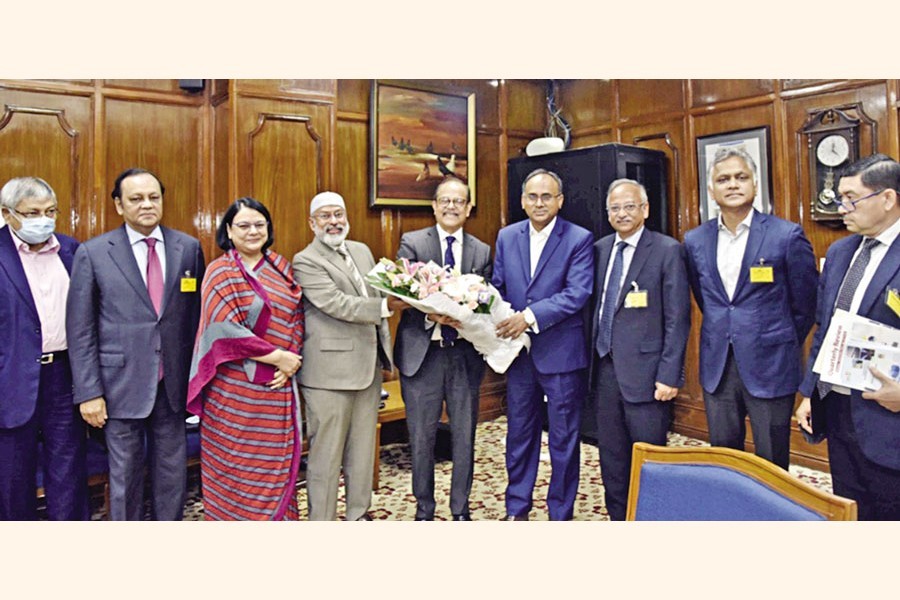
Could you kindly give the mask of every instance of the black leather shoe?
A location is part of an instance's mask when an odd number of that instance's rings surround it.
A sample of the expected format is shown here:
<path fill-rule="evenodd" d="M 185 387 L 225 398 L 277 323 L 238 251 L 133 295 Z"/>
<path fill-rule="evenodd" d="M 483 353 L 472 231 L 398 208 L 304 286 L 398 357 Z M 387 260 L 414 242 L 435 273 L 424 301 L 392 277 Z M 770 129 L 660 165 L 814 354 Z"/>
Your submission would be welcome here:
<path fill-rule="evenodd" d="M 373 518 L 367 513 L 355 520 L 358 521 L 373 521 Z"/>
<path fill-rule="evenodd" d="M 459 514 L 457 515 L 453 515 L 452 518 L 453 521 L 472 521 L 472 520 L 469 514 Z"/>
<path fill-rule="evenodd" d="M 528 514 L 520 515 L 511 515 L 507 514 L 501 521 L 528 521 L 529 519 Z"/>
<path fill-rule="evenodd" d="M 418 521 L 433 521 L 433 518 L 417 517 L 413 520 Z"/>

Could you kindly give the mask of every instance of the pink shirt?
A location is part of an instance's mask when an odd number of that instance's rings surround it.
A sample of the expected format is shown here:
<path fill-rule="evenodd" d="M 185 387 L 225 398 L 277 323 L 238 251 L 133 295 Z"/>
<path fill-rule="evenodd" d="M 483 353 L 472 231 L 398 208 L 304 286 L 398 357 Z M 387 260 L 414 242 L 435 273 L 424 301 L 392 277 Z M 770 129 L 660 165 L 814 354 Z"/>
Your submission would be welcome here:
<path fill-rule="evenodd" d="M 42 351 L 46 353 L 68 349 L 65 328 L 65 313 L 70 277 L 59 255 L 60 245 L 55 235 L 51 235 L 45 246 L 36 252 L 30 250 L 28 244 L 17 237 L 11 227 L 7 226 L 18 252 L 28 282 L 41 324 L 42 336 Z"/>

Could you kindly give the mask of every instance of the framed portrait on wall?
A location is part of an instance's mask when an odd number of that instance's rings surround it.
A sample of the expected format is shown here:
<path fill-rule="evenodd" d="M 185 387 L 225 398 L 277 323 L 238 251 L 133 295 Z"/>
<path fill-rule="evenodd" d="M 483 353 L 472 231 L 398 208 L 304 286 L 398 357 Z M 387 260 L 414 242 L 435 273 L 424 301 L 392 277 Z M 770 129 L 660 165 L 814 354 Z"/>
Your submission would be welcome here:
<path fill-rule="evenodd" d="M 453 174 L 468 184 L 473 206 L 476 201 L 475 168 L 475 92 L 457 92 L 392 81 L 375 81 L 372 86 L 370 128 L 370 206 L 397 206 L 401 207 L 430 206 L 436 187 L 446 175 Z"/>
<path fill-rule="evenodd" d="M 718 206 L 707 190 L 709 183 L 708 176 L 710 167 L 717 151 L 727 147 L 739 148 L 747 152 L 756 163 L 758 178 L 753 206 L 761 213 L 772 213 L 769 147 L 769 127 L 758 128 L 706 136 L 697 138 L 698 176 L 700 223 L 718 217 L 719 211 Z"/>

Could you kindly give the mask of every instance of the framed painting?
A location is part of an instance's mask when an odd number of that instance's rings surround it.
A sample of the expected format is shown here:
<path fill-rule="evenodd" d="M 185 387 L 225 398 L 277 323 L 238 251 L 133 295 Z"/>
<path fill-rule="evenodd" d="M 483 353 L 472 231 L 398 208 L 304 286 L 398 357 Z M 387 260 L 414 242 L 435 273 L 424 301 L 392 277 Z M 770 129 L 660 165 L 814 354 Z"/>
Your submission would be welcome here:
<path fill-rule="evenodd" d="M 772 213 L 771 199 L 770 163 L 768 145 L 768 126 L 752 129 L 713 135 L 697 138 L 697 147 L 700 223 L 719 217 L 718 205 L 708 192 L 708 178 L 709 170 L 716 152 L 722 148 L 729 147 L 739 148 L 747 152 L 756 163 L 758 177 L 753 207 L 763 213 Z"/>
<path fill-rule="evenodd" d="M 458 92 L 429 88 L 392 81 L 374 81 L 372 89 L 370 131 L 371 135 L 370 154 L 370 206 L 390 206 L 407 207 L 430 206 L 436 187 L 446 175 L 453 174 L 468 184 L 473 206 L 476 201 L 475 172 L 475 92 Z"/>

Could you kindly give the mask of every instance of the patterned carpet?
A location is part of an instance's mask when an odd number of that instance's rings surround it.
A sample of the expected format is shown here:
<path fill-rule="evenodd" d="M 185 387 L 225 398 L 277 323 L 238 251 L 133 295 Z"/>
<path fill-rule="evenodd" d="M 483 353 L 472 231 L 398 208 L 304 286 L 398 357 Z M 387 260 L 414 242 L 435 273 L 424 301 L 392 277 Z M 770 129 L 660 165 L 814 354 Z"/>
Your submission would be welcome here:
<path fill-rule="evenodd" d="M 495 420 L 478 424 L 476 436 L 475 474 L 470 502 L 472 520 L 498 520 L 505 515 L 504 494 L 507 481 L 504 456 L 506 427 L 506 417 L 500 417 Z M 409 446 L 403 442 L 382 446 L 380 486 L 373 494 L 370 513 L 374 520 L 413 520 L 415 515 L 415 500 L 411 491 Z M 591 521 L 609 520 L 603 501 L 603 487 L 597 447 L 588 443 L 582 443 L 580 481 L 574 512 L 574 520 Z M 534 496 L 534 507 L 530 514 L 530 520 L 547 520 L 546 497 L 550 475 L 550 462 L 546 431 L 543 435 L 541 460 Z M 449 460 L 437 463 L 435 476 L 437 509 L 435 520 L 450 520 L 449 493 L 452 464 Z M 199 477 L 194 473 L 189 481 L 189 498 L 185 512 L 185 520 L 203 520 L 203 509 L 199 491 Z M 830 474 L 792 465 L 790 473 L 806 482 L 831 492 Z M 705 446 L 705 442 L 670 432 L 668 440 L 669 446 Z M 301 521 L 306 518 L 306 487 L 297 490 Z M 343 517 L 343 485 L 339 491 L 338 519 Z"/>

